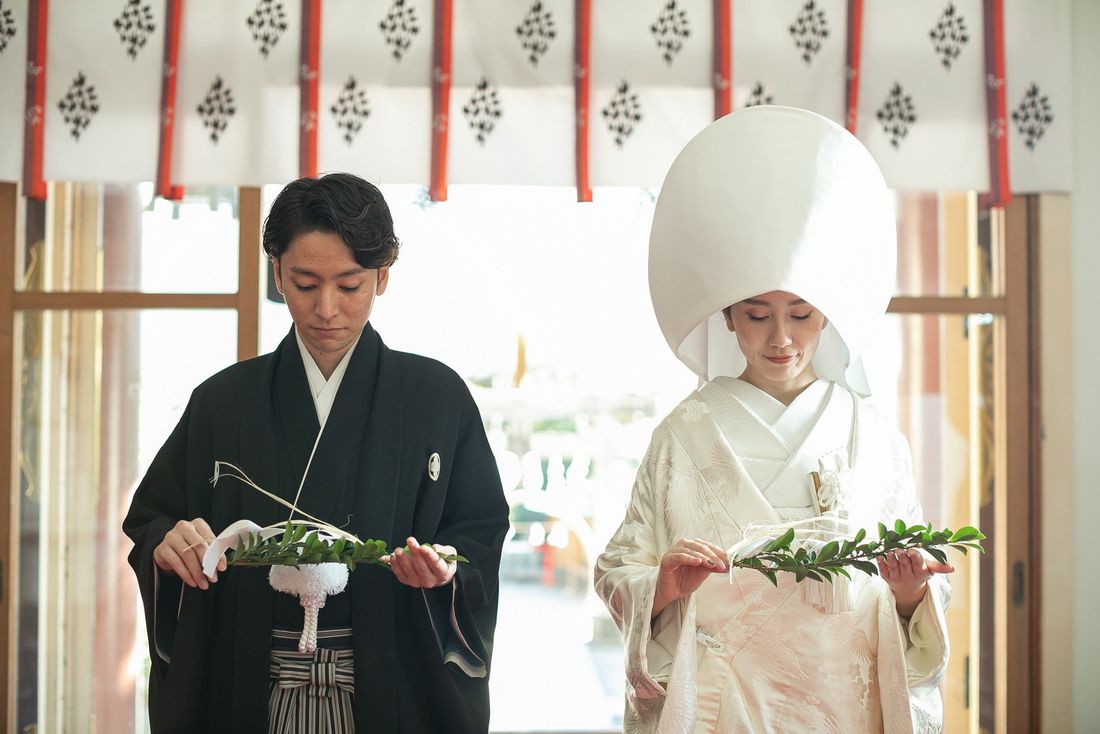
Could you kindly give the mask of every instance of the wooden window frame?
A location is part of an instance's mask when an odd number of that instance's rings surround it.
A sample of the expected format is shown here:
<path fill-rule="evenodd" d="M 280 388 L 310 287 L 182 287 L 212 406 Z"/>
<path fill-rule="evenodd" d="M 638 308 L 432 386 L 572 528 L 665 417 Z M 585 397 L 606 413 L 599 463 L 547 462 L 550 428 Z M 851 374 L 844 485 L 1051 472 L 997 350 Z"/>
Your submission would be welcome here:
<path fill-rule="evenodd" d="M 14 338 L 16 316 L 21 311 L 60 310 L 233 309 L 237 315 L 237 359 L 242 360 L 257 356 L 259 347 L 261 192 L 257 186 L 238 188 L 238 291 L 229 294 L 112 292 L 31 292 L 16 290 L 16 256 L 23 241 L 21 189 L 17 183 L 0 183 L 0 448 L 0 477 L 7 477 L 5 495 L 0 501 L 0 536 L 7 539 L 0 544 L 0 658 L 3 662 L 5 689 L 0 700 L 0 731 L 15 731 L 17 681 L 16 656 L 19 584 L 17 558 L 18 527 L 18 479 L 13 455 L 15 426 L 18 419 L 13 400 L 15 392 Z"/>
<path fill-rule="evenodd" d="M 992 240 L 1003 249 L 995 260 L 1000 271 L 993 274 L 1000 295 L 975 297 L 935 296 L 899 296 L 892 299 L 888 310 L 891 314 L 928 316 L 986 314 L 997 316 L 994 338 L 1001 364 L 996 379 L 995 420 L 998 432 L 994 500 L 995 524 L 987 546 L 991 548 L 994 589 L 994 717 L 996 734 L 1024 734 L 1041 731 L 1040 593 L 1041 512 L 1039 298 L 1039 195 L 1015 196 L 1001 211 L 986 211 L 999 235 Z"/>

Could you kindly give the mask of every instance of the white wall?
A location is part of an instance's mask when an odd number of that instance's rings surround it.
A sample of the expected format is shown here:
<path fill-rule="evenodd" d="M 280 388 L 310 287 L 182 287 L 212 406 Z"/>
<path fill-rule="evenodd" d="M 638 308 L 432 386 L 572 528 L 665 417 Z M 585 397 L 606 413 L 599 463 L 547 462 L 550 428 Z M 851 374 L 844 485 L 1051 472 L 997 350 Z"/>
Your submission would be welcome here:
<path fill-rule="evenodd" d="M 1082 733 L 1100 731 L 1100 624 L 1096 623 L 1100 608 L 1100 565 L 1094 561 L 1098 539 L 1088 528 L 1100 520 L 1100 333 L 1100 3 L 1096 0 L 1073 0 L 1074 189 L 1072 195 L 1072 340 L 1074 453 L 1073 466 L 1075 491 L 1073 556 L 1078 560 L 1072 594 L 1067 600 L 1073 607 L 1073 731 Z"/>

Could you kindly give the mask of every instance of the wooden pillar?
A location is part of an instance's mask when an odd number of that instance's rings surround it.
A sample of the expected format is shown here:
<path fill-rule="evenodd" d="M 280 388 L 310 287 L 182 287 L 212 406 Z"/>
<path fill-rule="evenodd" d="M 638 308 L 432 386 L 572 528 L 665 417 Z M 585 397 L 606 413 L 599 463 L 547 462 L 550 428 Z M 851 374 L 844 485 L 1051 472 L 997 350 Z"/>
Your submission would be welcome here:
<path fill-rule="evenodd" d="M 6 732 L 14 730 L 15 704 L 15 652 L 18 588 L 14 565 L 17 545 L 18 491 L 13 459 L 14 401 L 14 295 L 19 191 L 16 183 L 0 183 L 0 480 L 4 489 L 0 502 L 0 660 L 3 666 L 5 685 L 0 704 L 0 724 Z"/>
<path fill-rule="evenodd" d="M 259 291 L 260 281 L 261 189 L 257 187 L 241 187 L 239 191 L 238 213 L 239 219 L 239 281 L 236 299 L 237 323 L 238 360 L 244 360 L 257 356 L 259 348 Z"/>

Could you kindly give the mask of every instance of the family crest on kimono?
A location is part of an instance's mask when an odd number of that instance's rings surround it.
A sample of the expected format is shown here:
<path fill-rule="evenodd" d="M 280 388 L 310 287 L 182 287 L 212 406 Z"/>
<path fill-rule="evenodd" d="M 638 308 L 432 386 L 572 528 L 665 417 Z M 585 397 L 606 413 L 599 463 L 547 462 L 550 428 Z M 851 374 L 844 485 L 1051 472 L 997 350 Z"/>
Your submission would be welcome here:
<path fill-rule="evenodd" d="M 485 732 L 488 727 L 488 679 L 497 609 L 499 559 L 508 525 L 508 508 L 477 408 L 463 380 L 446 366 L 428 358 L 389 350 L 369 322 L 375 300 L 385 292 L 399 246 L 387 204 L 376 187 L 348 173 L 293 181 L 279 194 L 264 225 L 263 244 L 295 325 L 274 352 L 229 367 L 195 388 L 182 417 L 138 487 L 123 528 L 135 544 L 129 558 L 139 581 L 152 653 L 149 710 L 152 732 L 255 732 L 339 734 L 354 732 Z M 282 505 L 240 484 L 210 484 L 216 460 L 241 467 L 259 486 L 333 527 L 398 548 L 384 567 L 359 565 L 350 575 L 345 592 L 329 597 L 319 612 L 316 651 L 299 652 L 305 613 L 296 599 L 271 588 L 266 568 L 227 567 L 224 556 L 208 578 L 199 563 L 216 534 L 243 518 L 265 527 L 289 519 Z M 440 557 L 457 553 L 469 560 L 458 565 Z"/>
<path fill-rule="evenodd" d="M 673 352 L 700 377 L 701 385 L 660 422 L 640 466 L 624 520 L 595 565 L 595 587 L 624 636 L 627 680 L 625 732 L 835 732 L 933 733 L 943 726 L 939 689 L 949 650 L 944 614 L 951 593 L 944 575 L 954 569 L 914 550 L 879 561 L 880 577 L 858 575 L 831 585 L 781 574 L 777 587 L 756 571 L 728 570 L 728 548 L 781 525 L 836 535 L 900 518 L 912 524 L 925 521 L 915 488 L 908 443 L 872 402 L 860 355 L 885 311 L 894 282 L 896 234 L 890 194 L 869 152 L 843 128 L 817 114 L 792 108 L 762 106 L 733 113 L 713 123 L 690 142 L 672 165 L 657 202 L 650 242 L 650 287 L 657 319 Z"/>

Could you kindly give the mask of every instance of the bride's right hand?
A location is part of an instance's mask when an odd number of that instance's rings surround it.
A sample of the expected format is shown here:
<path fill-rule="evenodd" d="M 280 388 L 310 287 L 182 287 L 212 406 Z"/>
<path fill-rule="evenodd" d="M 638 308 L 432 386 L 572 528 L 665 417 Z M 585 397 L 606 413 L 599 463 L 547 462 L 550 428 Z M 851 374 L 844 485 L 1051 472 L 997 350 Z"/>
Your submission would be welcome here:
<path fill-rule="evenodd" d="M 725 551 L 713 543 L 700 539 L 680 539 L 670 547 L 660 560 L 659 571 L 651 617 L 655 617 L 667 606 L 677 600 L 688 596 L 698 589 L 711 574 L 727 572 Z"/>

